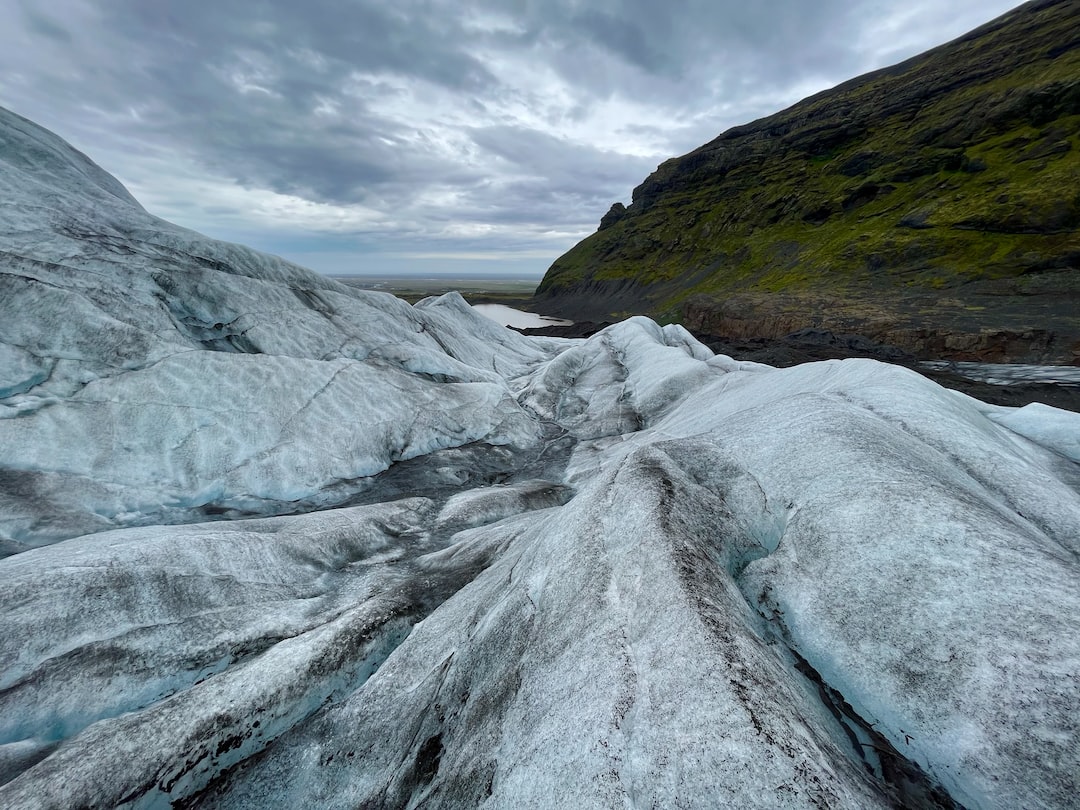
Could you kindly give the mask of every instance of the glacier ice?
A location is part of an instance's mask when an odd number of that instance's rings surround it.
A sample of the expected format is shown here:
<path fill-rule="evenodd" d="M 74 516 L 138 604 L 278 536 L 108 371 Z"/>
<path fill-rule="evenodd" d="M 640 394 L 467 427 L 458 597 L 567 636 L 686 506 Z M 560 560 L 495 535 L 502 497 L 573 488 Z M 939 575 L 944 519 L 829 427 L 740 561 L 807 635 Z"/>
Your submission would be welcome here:
<path fill-rule="evenodd" d="M 1080 464 L 1080 417 L 1075 413 L 1048 406 L 1041 403 L 1031 403 L 1018 409 L 1003 409 L 988 413 L 989 418 L 1017 433 L 1044 445 L 1051 447 L 1057 452 Z"/>
<path fill-rule="evenodd" d="M 534 420 L 521 409 L 507 383 L 557 353 L 557 342 L 526 339 L 474 313 L 457 294 L 412 307 L 388 294 L 355 290 L 247 248 L 216 242 L 151 217 L 118 190 L 118 184 L 49 133 L 35 133 L 32 155 L 41 163 L 20 159 L 29 124 L 6 112 L 6 161 L 0 180 L 10 210 L 0 275 L 0 445 L 4 450 L 0 479 L 0 550 L 17 551 L 81 533 L 131 525 L 189 522 L 213 513 L 280 513 L 343 503 L 393 463 L 449 447 L 487 441 L 525 449 L 537 443 Z"/>
<path fill-rule="evenodd" d="M 868 360 L 829 361 L 780 370 L 711 353 L 682 328 L 635 317 L 584 340 L 525 337 L 475 313 L 456 293 L 409 305 L 386 294 L 356 290 L 248 248 L 214 241 L 149 216 L 115 180 L 55 136 L 0 109 L 0 186 L 6 205 L 0 240 L 0 782 L 0 807 L 491 807 L 1072 807 L 1080 790 L 1080 424 L 1076 415 L 1041 406 L 1002 409 L 947 390 L 911 371 Z"/>

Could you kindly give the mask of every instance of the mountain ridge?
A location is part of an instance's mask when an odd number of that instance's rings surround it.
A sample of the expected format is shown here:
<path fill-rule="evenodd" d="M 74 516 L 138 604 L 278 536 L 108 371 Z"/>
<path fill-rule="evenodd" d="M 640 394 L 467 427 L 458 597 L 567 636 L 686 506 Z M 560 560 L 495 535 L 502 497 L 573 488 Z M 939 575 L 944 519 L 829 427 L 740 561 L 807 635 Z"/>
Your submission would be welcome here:
<path fill-rule="evenodd" d="M 1080 324 L 1073 313 L 1080 304 L 1080 122 L 1080 5 L 1072 0 L 1036 0 L 924 54 L 850 80 L 755 122 L 731 128 L 700 148 L 664 162 L 633 191 L 631 206 L 613 205 L 598 230 L 553 263 L 534 297 L 538 308 L 572 317 L 600 320 L 627 313 L 645 313 L 705 332 L 773 338 L 808 327 L 856 330 L 926 357 L 1080 363 Z"/>

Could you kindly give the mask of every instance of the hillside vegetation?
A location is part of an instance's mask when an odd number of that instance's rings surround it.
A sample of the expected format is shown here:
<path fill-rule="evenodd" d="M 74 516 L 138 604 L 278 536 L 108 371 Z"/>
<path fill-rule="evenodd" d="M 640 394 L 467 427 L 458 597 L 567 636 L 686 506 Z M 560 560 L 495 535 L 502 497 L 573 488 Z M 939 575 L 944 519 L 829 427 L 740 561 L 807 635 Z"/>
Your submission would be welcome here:
<path fill-rule="evenodd" d="M 997 328 L 1056 332 L 1041 337 L 1043 354 L 1072 355 L 1080 262 L 1080 4 L 1075 0 L 1030 3 L 955 41 L 896 66 L 855 79 L 765 119 L 730 130 L 683 157 L 667 160 L 634 191 L 631 206 L 614 205 L 596 232 L 553 263 L 537 292 L 539 299 L 571 314 L 595 317 L 639 310 L 699 327 L 727 326 L 754 332 L 750 312 L 763 332 L 810 324 L 912 328 L 938 323 L 975 333 Z"/>

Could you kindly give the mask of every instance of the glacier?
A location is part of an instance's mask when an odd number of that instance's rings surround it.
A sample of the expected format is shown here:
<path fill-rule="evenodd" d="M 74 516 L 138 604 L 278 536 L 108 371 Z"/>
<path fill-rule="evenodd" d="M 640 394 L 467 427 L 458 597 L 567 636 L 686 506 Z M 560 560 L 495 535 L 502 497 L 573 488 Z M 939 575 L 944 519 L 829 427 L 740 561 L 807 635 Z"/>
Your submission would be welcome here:
<path fill-rule="evenodd" d="M 999 408 L 946 389 L 912 371 L 870 360 L 825 361 L 781 370 L 712 353 L 681 327 L 633 317 L 586 339 L 524 337 L 480 315 L 455 293 L 409 305 L 387 294 L 351 288 L 269 255 L 184 230 L 148 214 L 116 180 L 53 134 L 0 109 L 0 772 L 2 808 L 584 807 L 937 808 L 1073 808 L 1080 783 L 1080 415 L 1043 406 Z"/>

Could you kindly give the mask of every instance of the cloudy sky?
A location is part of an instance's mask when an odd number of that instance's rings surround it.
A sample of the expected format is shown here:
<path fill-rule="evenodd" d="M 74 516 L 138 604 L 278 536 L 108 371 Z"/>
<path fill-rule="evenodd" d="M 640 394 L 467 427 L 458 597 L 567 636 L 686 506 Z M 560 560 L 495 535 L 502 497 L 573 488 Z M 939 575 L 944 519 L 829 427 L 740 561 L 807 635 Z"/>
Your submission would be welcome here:
<path fill-rule="evenodd" d="M 694 149 L 727 128 L 776 111 L 818 90 L 951 39 L 1017 5 L 1015 0 L 361 0 L 6 0 L 0 4 L 0 105 L 38 122 L 71 142 L 120 179 L 151 212 L 184 226 L 284 256 L 325 273 L 498 272 L 539 275 L 555 258 L 593 230 L 613 201 L 629 202 L 630 192 L 662 160 Z"/>

